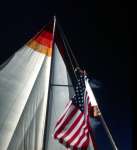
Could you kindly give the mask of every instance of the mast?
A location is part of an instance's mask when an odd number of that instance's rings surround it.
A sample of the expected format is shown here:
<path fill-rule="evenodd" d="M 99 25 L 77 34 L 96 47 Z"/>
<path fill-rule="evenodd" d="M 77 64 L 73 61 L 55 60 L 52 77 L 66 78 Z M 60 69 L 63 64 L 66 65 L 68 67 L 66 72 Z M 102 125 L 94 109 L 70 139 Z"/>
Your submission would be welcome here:
<path fill-rule="evenodd" d="M 48 114 L 49 110 L 48 105 L 49 107 L 49 103 L 50 89 L 49 91 L 51 84 L 51 72 L 52 68 L 51 70 L 52 67 L 53 59 L 51 59 L 50 75 L 49 83 L 48 94 L 47 102 L 48 100 L 47 105 L 47 110 L 45 118 L 46 120 L 45 119 L 45 127 L 44 132 L 43 145 L 43 150 L 45 150 L 46 144 L 46 130 L 48 122 L 48 118 L 47 116 L 47 120 L 46 117 L 47 115 L 48 117 Z M 54 48 L 54 39 L 56 24 L 56 16 L 54 16 L 53 19 L 53 29 L 52 34 L 53 32 L 52 45 L 52 57 L 50 58 L 53 58 Z"/>

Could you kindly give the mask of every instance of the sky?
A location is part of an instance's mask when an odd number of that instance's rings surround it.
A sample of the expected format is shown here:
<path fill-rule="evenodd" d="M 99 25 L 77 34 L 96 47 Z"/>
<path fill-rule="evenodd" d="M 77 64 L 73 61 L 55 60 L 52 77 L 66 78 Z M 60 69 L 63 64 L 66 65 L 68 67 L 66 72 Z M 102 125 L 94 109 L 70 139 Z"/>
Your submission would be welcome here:
<path fill-rule="evenodd" d="M 130 84 L 131 46 L 130 48 L 131 40 L 131 34 L 129 31 L 129 20 L 128 3 L 116 0 L 114 2 L 106 0 L 102 1 L 70 1 L 55 1 L 51 0 L 27 1 L 6 1 L 0 4 L 0 17 L 1 21 L 0 28 L 1 53 L 0 58 L 0 65 L 40 30 L 43 25 L 47 24 L 50 19 L 55 15 L 60 23 L 67 37 L 71 47 L 82 69 L 86 70 L 89 76 L 94 78 L 101 82 L 101 88 L 95 91 L 94 90 L 100 108 L 117 146 L 121 150 L 132 150 L 132 113 L 130 89 Z M 109 141 L 101 125 L 96 128 L 96 139 L 99 150 L 111 150 Z"/>

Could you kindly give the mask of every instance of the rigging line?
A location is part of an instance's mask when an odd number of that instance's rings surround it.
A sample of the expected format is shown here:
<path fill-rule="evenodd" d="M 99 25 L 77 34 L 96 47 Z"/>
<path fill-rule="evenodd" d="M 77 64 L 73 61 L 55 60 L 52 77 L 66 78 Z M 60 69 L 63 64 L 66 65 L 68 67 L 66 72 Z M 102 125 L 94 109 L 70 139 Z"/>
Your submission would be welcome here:
<path fill-rule="evenodd" d="M 69 41 L 68 41 L 66 36 L 65 33 L 64 33 L 62 28 L 59 22 L 57 23 L 59 24 L 57 24 L 61 32 L 63 37 L 64 37 L 64 41 L 65 40 L 71 54 L 77 67 L 81 66 L 79 65 L 77 60 L 70 46 Z"/>
<path fill-rule="evenodd" d="M 76 75 L 74 66 L 70 56 L 66 45 L 64 39 L 62 39 L 65 47 L 66 49 L 67 54 L 69 58 L 73 71 L 77 81 L 78 81 L 77 75 Z"/>
<path fill-rule="evenodd" d="M 101 112 L 100 118 L 103 125 L 108 136 L 108 137 L 110 140 L 113 150 L 118 150 L 118 149 L 112 136 L 110 132 L 104 119 L 102 114 Z"/>
<path fill-rule="evenodd" d="M 112 146 L 113 150 L 118 150 L 118 149 L 112 136 L 106 123 L 103 116 L 98 104 L 97 103 L 98 110 L 100 113 L 99 117 L 101 122 L 102 122 L 102 124 L 106 132 Z"/>
<path fill-rule="evenodd" d="M 78 82 L 78 80 L 77 76 L 75 72 L 75 68 L 72 61 L 70 54 L 69 54 L 67 46 L 64 40 L 63 35 L 62 36 L 62 40 L 66 50 L 68 57 L 70 61 L 70 63 L 72 67 L 74 74 L 77 80 Z M 59 29 L 60 31 L 60 27 L 58 25 Z"/>
<path fill-rule="evenodd" d="M 103 116 L 101 111 L 97 102 L 96 101 L 98 110 L 99 114 L 100 113 L 99 117 L 102 124 L 104 128 L 104 130 L 105 130 L 108 137 L 110 141 L 111 145 L 113 149 L 114 150 L 118 150 L 118 149 L 112 136 L 106 123 Z M 92 86 L 91 89 L 92 91 Z M 89 82 L 89 81 L 88 80 L 88 82 Z M 93 92 L 93 94 L 94 94 L 94 93 Z"/>
<path fill-rule="evenodd" d="M 103 116 L 98 104 L 97 103 L 98 110 L 100 113 L 99 117 L 102 124 L 104 128 L 109 139 L 112 146 L 113 150 L 118 150 L 118 149 L 112 136 L 106 123 Z"/>

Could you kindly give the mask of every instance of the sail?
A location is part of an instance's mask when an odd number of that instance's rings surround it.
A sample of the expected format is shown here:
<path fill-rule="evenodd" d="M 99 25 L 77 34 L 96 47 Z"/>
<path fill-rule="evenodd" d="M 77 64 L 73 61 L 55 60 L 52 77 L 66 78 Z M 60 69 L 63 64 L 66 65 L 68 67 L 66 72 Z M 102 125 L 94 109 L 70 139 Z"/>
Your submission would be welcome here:
<path fill-rule="evenodd" d="M 74 94 L 74 90 L 65 64 L 57 44 L 53 42 L 53 32 L 44 29 L 37 35 L 33 38 L 2 65 L 0 67 L 0 150 L 42 150 L 44 147 L 44 150 L 65 150 L 65 147 L 60 144 L 55 140 L 53 138 L 54 129 L 57 119 L 61 114 L 64 110 L 65 107 Z"/>
<path fill-rule="evenodd" d="M 47 107 L 48 92 L 50 73 L 52 47 L 52 33 L 46 32 L 48 31 L 44 31 L 31 40 L 24 46 L 20 50 L 16 52 L 12 58 L 3 65 L 0 71 L 0 149 L 3 150 L 38 150 L 42 149 L 43 145 L 43 139 L 45 123 Z"/>
<path fill-rule="evenodd" d="M 52 135 L 53 135 L 54 129 L 57 119 L 61 114 L 64 110 L 65 106 L 66 106 L 70 99 L 74 94 L 74 92 L 71 81 L 66 68 L 65 64 L 57 46 L 56 44 L 54 47 L 54 52 L 52 64 L 51 69 L 51 74 L 50 91 L 49 99 L 48 110 L 47 124 L 45 134 L 46 135 L 45 140 L 45 150 L 65 150 L 65 147 L 60 144 L 55 140 L 54 139 Z"/>

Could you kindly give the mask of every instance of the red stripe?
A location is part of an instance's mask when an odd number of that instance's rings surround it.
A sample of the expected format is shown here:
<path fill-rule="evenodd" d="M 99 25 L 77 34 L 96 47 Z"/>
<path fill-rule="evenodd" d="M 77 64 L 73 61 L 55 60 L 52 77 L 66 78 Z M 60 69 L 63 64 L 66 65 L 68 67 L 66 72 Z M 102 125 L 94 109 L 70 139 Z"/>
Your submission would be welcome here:
<path fill-rule="evenodd" d="M 64 114 L 60 119 L 60 123 L 59 121 L 57 126 L 56 124 L 55 133 L 57 131 L 60 126 L 62 126 L 63 123 L 67 118 L 70 114 L 71 112 L 72 114 L 72 112 L 75 108 L 75 106 L 71 104 L 70 105 L 68 108 L 68 110 L 67 108 Z"/>
<path fill-rule="evenodd" d="M 82 128 L 82 127 L 85 123 L 84 119 L 83 122 L 79 128 L 76 132 L 72 137 L 71 139 L 67 141 L 69 144 L 73 142 L 71 141 L 75 141 L 74 140 L 79 134 Z"/>
<path fill-rule="evenodd" d="M 82 147 L 82 150 L 87 150 L 87 149 L 89 145 L 89 138 L 87 138 L 87 140 L 83 143 L 81 147 Z"/>
<path fill-rule="evenodd" d="M 38 36 L 35 40 L 40 44 L 44 45 L 49 48 L 53 47 L 52 46 L 52 40 L 47 39 L 42 37 L 43 36 Z"/>
<path fill-rule="evenodd" d="M 44 38 L 49 39 L 47 40 L 52 40 L 52 33 L 47 31 L 43 31 L 40 35 L 41 36 Z"/>
<path fill-rule="evenodd" d="M 66 119 L 58 130 L 55 132 L 54 137 L 57 138 L 57 135 L 61 133 L 61 132 L 69 122 L 71 120 L 78 110 L 76 107 L 67 117 Z"/>
<path fill-rule="evenodd" d="M 33 40 L 35 40 L 40 44 L 41 44 L 49 48 L 53 47 L 52 46 L 52 43 L 53 37 L 52 33 L 51 33 L 47 31 L 44 31 Z"/>
<path fill-rule="evenodd" d="M 79 139 L 76 143 L 75 145 L 77 148 L 79 144 L 83 138 L 87 136 L 87 133 L 85 133 L 85 130 L 88 128 L 86 127 L 83 132 L 83 133 Z"/>
<path fill-rule="evenodd" d="M 78 150 L 78 146 L 82 140 L 84 140 L 84 138 L 88 138 L 85 141 L 83 141 L 80 148 L 83 150 L 87 150 L 88 145 L 89 147 L 89 143 L 90 141 L 93 145 L 94 149 L 96 149 L 96 145 L 94 139 L 93 132 L 92 134 L 92 129 L 90 129 L 89 116 L 89 110 L 93 109 L 92 108 L 89 100 L 89 96 L 87 91 L 85 91 L 84 100 L 84 108 L 86 108 L 85 112 L 86 112 L 85 114 L 81 112 L 81 114 L 76 117 L 77 116 L 74 116 L 79 109 L 77 107 L 75 112 L 75 107 L 73 111 L 72 109 L 70 113 L 70 109 L 71 107 L 65 111 L 64 115 L 61 117 L 58 123 L 58 125 L 60 125 L 59 129 L 56 131 L 54 136 L 56 136 L 55 138 L 57 138 L 57 135 L 58 135 L 65 132 L 65 134 L 60 138 L 58 140 L 67 147 L 73 148 L 73 150 Z M 80 126 L 76 131 L 75 133 L 69 140 L 65 141 L 65 139 L 67 136 L 69 137 L 75 127 L 75 126 L 81 121 L 83 114 L 85 118 Z M 78 138 L 76 142 L 73 147 L 71 144 L 76 138 Z M 85 126 L 86 124 L 86 126 L 82 131 L 82 127 Z M 71 121 L 72 117 L 73 118 L 73 122 L 72 123 L 72 119 Z M 62 120 L 64 119 L 64 121 L 62 124 Z M 91 136 L 91 142 L 89 139 Z M 80 131 L 81 132 L 81 136 L 80 133 Z M 70 105 L 73 106 L 75 105 Z M 69 114 L 66 114 L 67 113 Z M 80 135 L 80 138 L 79 136 Z"/>
<path fill-rule="evenodd" d="M 81 113 L 75 120 L 69 128 L 62 138 L 64 138 L 70 134 L 75 127 L 79 122 L 83 115 L 82 111 Z"/>

